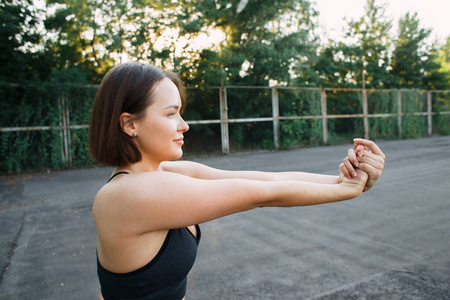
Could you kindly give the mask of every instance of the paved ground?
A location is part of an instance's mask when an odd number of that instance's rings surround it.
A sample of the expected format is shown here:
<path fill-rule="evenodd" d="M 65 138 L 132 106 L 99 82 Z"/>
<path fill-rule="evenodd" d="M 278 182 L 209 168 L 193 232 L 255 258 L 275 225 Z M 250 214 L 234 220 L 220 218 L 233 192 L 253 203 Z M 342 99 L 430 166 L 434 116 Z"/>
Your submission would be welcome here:
<path fill-rule="evenodd" d="M 450 299 L 450 142 L 450 137 L 434 137 L 424 139 L 382 142 L 378 143 L 387 155 L 387 163 L 382 177 L 376 187 L 359 198 L 345 202 L 308 207 L 259 209 L 227 217 L 202 225 L 203 236 L 196 264 L 189 278 L 187 300 L 234 299 Z M 112 171 L 107 168 L 90 169 L 0 178 L 0 299 L 98 299 L 99 289 L 95 267 L 95 230 L 91 216 L 91 203 L 96 192 Z M 204 158 L 194 160 L 216 167 L 231 169 L 254 169 L 275 171 L 296 170 L 334 174 L 349 145 Z"/>

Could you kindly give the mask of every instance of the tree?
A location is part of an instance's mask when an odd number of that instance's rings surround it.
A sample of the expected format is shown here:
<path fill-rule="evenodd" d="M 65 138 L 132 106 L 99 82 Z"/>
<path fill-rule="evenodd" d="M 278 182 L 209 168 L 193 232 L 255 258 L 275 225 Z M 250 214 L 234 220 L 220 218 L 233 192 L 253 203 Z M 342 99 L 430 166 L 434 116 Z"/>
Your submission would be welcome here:
<path fill-rule="evenodd" d="M 6 0 L 0 2 L 0 80 L 12 82 L 16 83 L 44 77 L 48 70 L 43 62 L 44 57 L 39 47 L 41 36 L 37 28 L 39 21 L 39 12 L 30 0 L 14 1 Z"/>
<path fill-rule="evenodd" d="M 224 0 L 194 0 L 171 1 L 149 0 L 122 0 L 108 1 L 86 0 L 47 0 L 48 11 L 53 11 L 46 16 L 45 24 L 50 37 L 47 41 L 47 51 L 51 55 L 55 70 L 66 70 L 75 69 L 91 72 L 94 81 L 98 80 L 111 65 L 117 62 L 128 60 L 147 61 L 157 66 L 177 71 L 192 85 L 206 84 L 217 85 L 222 83 L 264 85 L 273 80 L 281 84 L 288 84 L 291 80 L 294 68 L 304 68 L 310 55 L 315 54 L 314 36 L 311 30 L 314 26 L 313 18 L 317 15 L 307 0 L 260 0 L 256 1 Z M 199 37 L 208 37 L 213 30 L 224 32 L 225 40 L 202 48 L 196 46 Z"/>
<path fill-rule="evenodd" d="M 360 47 L 362 51 L 362 56 L 354 58 L 356 65 L 361 66 L 361 72 L 355 72 L 355 77 L 361 76 L 361 87 L 384 87 L 387 75 L 387 68 L 389 64 L 389 46 L 390 42 L 389 31 L 391 27 L 391 21 L 385 17 L 385 5 L 376 5 L 375 0 L 367 0 L 366 5 L 366 14 L 357 21 L 349 21 L 349 28 L 348 37 L 356 39 L 357 41 L 356 47 Z"/>
<path fill-rule="evenodd" d="M 435 69 L 431 70 L 429 75 L 425 79 L 425 83 L 429 89 L 450 89 L 450 35 L 444 44 L 440 45 L 437 43 L 434 44 L 430 53 L 430 58 L 434 63 Z"/>
<path fill-rule="evenodd" d="M 440 64 L 441 65 L 441 69 L 440 70 L 447 75 L 448 80 L 450 81 L 450 36 L 446 38 L 446 43 L 442 45 L 440 49 L 438 51 L 437 60 Z"/>
<path fill-rule="evenodd" d="M 125 61 L 146 61 L 163 68 L 184 72 L 198 56 L 198 50 L 192 46 L 196 37 L 205 30 L 203 18 L 197 10 L 195 2 L 187 0 L 179 1 L 135 0 L 98 1 L 96 0 L 47 0 L 47 6 L 55 11 L 47 16 L 46 28 L 53 37 L 48 42 L 49 52 L 53 54 L 56 69 L 61 70 L 75 68 L 92 71 L 94 80 L 98 81 L 113 64 Z"/>
<path fill-rule="evenodd" d="M 247 1 L 230 0 L 220 0 L 214 1 L 202 0 L 196 2 L 199 10 L 206 20 L 206 25 L 220 30 L 225 33 L 226 39 L 220 46 L 220 50 L 211 63 L 215 66 L 220 66 L 221 71 L 217 71 L 216 85 L 223 83 L 246 85 L 267 85 L 271 80 L 281 85 L 289 84 L 292 79 L 293 70 L 304 64 L 306 59 L 315 53 L 314 18 L 317 14 L 308 1 L 296 0 L 270 0 L 248 1 L 245 5 L 241 5 Z M 198 70 L 197 77 L 203 78 L 206 83 L 209 79 L 204 74 L 208 73 L 208 68 Z M 211 58 L 211 53 L 208 49 L 200 54 L 200 61 L 205 63 L 205 57 Z"/>
<path fill-rule="evenodd" d="M 425 77 L 430 75 L 430 71 L 434 68 L 434 63 L 430 58 L 430 51 L 424 41 L 430 36 L 431 29 L 420 28 L 420 22 L 416 13 L 412 14 L 408 13 L 399 20 L 399 30 L 392 57 L 392 86 L 398 88 L 416 88 L 418 89 L 425 88 L 424 83 Z"/>
<path fill-rule="evenodd" d="M 367 87 L 371 88 L 384 87 L 387 80 L 389 61 L 389 50 L 390 38 L 389 31 L 391 27 L 391 21 L 385 17 L 385 7 L 381 5 L 377 5 L 374 0 L 367 0 L 365 8 L 365 14 L 357 20 L 349 20 L 344 42 L 335 42 L 331 41 L 329 45 L 322 48 L 320 55 L 322 58 L 316 61 L 314 68 L 316 69 L 322 85 L 330 86 L 349 87 Z"/>
<path fill-rule="evenodd" d="M 109 67 L 113 65 L 114 61 L 105 50 L 105 30 L 103 26 L 105 21 L 104 16 L 106 12 L 110 12 L 115 5 L 120 6 L 119 1 L 112 2 L 108 1 L 84 0 L 46 0 L 47 12 L 51 11 L 53 13 L 47 13 L 44 24 L 47 31 L 46 50 L 51 59 L 54 73 L 58 82 L 65 81 L 88 81 L 98 82 Z"/>

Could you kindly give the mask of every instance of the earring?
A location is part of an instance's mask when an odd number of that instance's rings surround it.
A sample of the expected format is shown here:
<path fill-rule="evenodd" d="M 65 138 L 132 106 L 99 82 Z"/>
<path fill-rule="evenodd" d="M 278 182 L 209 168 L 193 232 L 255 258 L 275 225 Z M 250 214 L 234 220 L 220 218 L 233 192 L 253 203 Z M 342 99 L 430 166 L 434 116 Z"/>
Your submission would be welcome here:
<path fill-rule="evenodd" d="M 135 138 L 135 133 L 133 131 L 132 135 L 132 138 Z"/>

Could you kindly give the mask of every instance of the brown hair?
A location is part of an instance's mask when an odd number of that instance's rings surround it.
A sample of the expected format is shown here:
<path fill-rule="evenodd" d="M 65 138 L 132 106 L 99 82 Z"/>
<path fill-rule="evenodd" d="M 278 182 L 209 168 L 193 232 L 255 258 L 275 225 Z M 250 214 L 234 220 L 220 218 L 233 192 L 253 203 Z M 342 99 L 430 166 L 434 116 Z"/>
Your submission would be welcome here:
<path fill-rule="evenodd" d="M 98 163 L 109 166 L 120 167 L 141 161 L 141 154 L 138 149 L 132 138 L 123 131 L 120 125 L 119 117 L 123 112 L 127 112 L 133 115 L 135 120 L 142 119 L 145 115 L 145 109 L 153 103 L 152 92 L 158 82 L 165 78 L 169 78 L 177 87 L 179 91 L 182 103 L 182 109 L 184 110 L 186 103 L 186 99 L 185 90 L 179 77 L 174 73 L 160 69 L 156 67 L 139 63 L 124 63 L 116 66 L 109 71 L 103 79 L 97 91 L 92 111 L 89 130 L 89 148 L 92 156 Z"/>

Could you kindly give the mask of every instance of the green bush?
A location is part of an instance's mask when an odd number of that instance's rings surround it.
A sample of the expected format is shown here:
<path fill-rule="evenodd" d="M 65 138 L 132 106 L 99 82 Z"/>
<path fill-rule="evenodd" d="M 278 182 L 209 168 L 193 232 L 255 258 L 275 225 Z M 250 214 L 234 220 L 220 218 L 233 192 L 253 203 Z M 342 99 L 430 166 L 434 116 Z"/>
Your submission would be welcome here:
<path fill-rule="evenodd" d="M 368 108 L 370 114 L 398 114 L 398 92 L 394 91 L 368 91 Z M 372 139 L 395 139 L 399 137 L 398 124 L 398 118 L 394 116 L 384 116 L 380 117 L 369 118 L 369 134 Z"/>
<path fill-rule="evenodd" d="M 315 118 L 311 119 L 288 119 L 280 121 L 280 146 L 283 148 L 289 148 L 305 146 L 315 146 L 320 144 L 322 140 L 322 122 L 320 118 Z M 279 90 L 279 104 L 280 116 L 284 117 L 297 116 L 321 116 L 321 95 L 319 90 Z"/>
<path fill-rule="evenodd" d="M 94 164 L 88 152 L 88 128 L 90 114 L 97 86 L 86 86 L 43 84 L 22 86 L 0 83 L 0 131 L 1 156 L 0 175 L 33 171 L 58 170 L 70 167 L 81 167 Z M 401 90 L 402 120 L 402 132 L 398 130 L 398 90 L 367 90 L 368 109 L 370 114 L 386 114 L 386 117 L 369 117 L 369 134 L 371 139 L 397 139 L 401 133 L 401 138 L 417 138 L 428 134 L 427 116 L 415 114 L 428 111 L 426 94 L 418 90 Z M 286 148 L 315 146 L 323 143 L 321 112 L 321 90 L 286 88 L 278 88 L 279 112 L 281 119 L 279 123 L 279 147 Z M 228 104 L 228 119 L 272 117 L 272 89 L 267 87 L 263 88 L 244 88 L 228 87 L 226 91 Z M 243 151 L 275 148 L 273 121 L 262 121 L 234 122 L 229 124 L 230 151 Z M 220 93 L 218 88 L 188 88 L 188 106 L 183 116 L 186 121 L 209 120 L 220 120 Z M 190 124 L 190 130 L 186 135 L 185 154 L 190 155 L 221 153 L 221 124 Z M 362 91 L 327 91 L 327 115 L 352 114 L 362 114 Z M 328 144 L 350 141 L 355 136 L 364 136 L 364 123 L 362 118 L 328 118 Z M 450 92 L 432 92 L 433 134 L 450 135 Z M 23 131 L 9 131 L 4 128 L 46 126 L 40 130 Z M 61 128 L 64 113 L 71 125 L 85 125 L 65 131 Z M 297 116 L 308 116 L 308 118 L 296 119 Z"/>
<path fill-rule="evenodd" d="M 433 128 L 433 133 L 440 135 L 450 135 L 450 114 L 448 114 L 450 111 L 450 92 L 442 92 L 440 93 L 432 93 L 433 112 L 436 112 L 437 114 L 433 116 L 433 122 L 432 120 Z M 442 113 L 446 111 L 447 113 Z"/>
<path fill-rule="evenodd" d="M 402 93 L 402 110 L 403 114 L 402 119 L 402 138 L 417 138 L 421 137 L 425 135 L 427 131 L 427 127 L 426 116 L 414 115 L 414 113 L 419 112 L 426 112 L 426 100 L 423 93 L 418 90 L 407 91 L 403 90 Z"/>
<path fill-rule="evenodd" d="M 20 173 L 24 171 L 41 171 L 49 169 L 61 169 L 71 166 L 84 166 L 92 163 L 87 150 L 87 129 L 70 129 L 70 150 L 67 156 L 62 156 L 64 149 L 63 131 L 57 128 L 62 124 L 62 115 L 64 110 L 62 99 L 64 99 L 71 125 L 84 125 L 89 123 L 90 110 L 97 87 L 59 86 L 47 84 L 21 86 L 2 84 L 0 87 L 0 127 L 29 127 L 50 126 L 52 129 L 25 131 L 12 131 L 0 132 L 1 148 L 1 154 L 4 162 L 0 167 L 0 173 Z"/>

